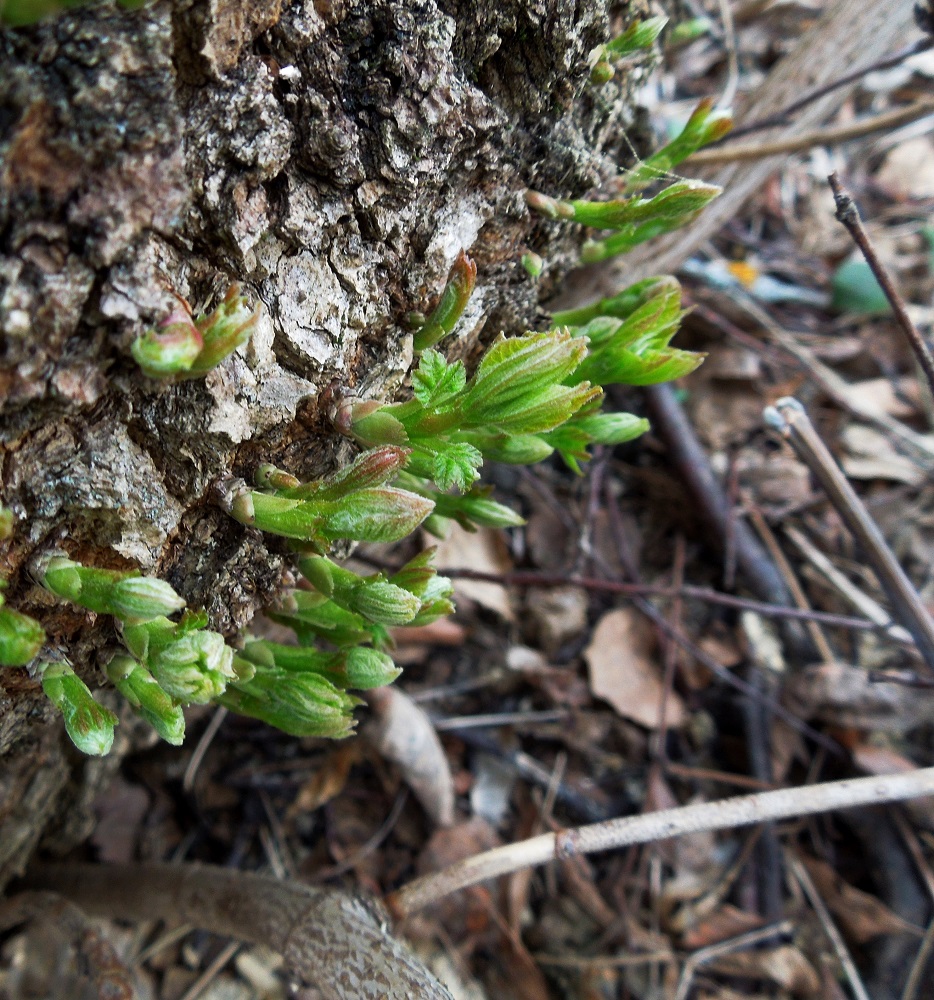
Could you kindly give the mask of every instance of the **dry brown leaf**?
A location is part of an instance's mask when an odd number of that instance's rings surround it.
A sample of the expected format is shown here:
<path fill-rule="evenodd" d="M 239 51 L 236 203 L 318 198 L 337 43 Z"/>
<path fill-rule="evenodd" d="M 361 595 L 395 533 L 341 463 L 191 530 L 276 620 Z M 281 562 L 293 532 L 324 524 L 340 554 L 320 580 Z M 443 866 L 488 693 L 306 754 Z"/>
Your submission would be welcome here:
<path fill-rule="evenodd" d="M 799 997 L 816 997 L 820 995 L 820 978 L 812 965 L 798 948 L 786 945 L 771 949 L 739 952 L 719 957 L 704 965 L 705 969 L 712 970 L 728 975 L 770 980 Z"/>
<path fill-rule="evenodd" d="M 842 432 L 842 442 L 849 454 L 842 458 L 843 469 L 850 478 L 861 479 L 885 479 L 917 486 L 926 479 L 924 471 L 908 458 L 898 452 L 887 435 L 865 425 L 853 423 L 848 425 Z"/>
<path fill-rule="evenodd" d="M 486 573 L 501 574 L 512 570 L 512 564 L 500 531 L 491 529 L 481 529 L 475 532 L 469 532 L 454 524 L 446 539 L 439 543 L 434 561 L 438 570 L 453 569 L 468 569 Z M 496 583 L 462 579 L 454 579 L 455 596 L 474 601 L 484 607 L 497 613 L 507 621 L 515 620 L 506 587 Z"/>
<path fill-rule="evenodd" d="M 916 689 L 897 684 L 872 682 L 863 670 L 847 664 L 836 662 L 817 665 L 787 676 L 783 695 L 799 714 L 808 719 L 816 719 L 839 727 L 892 732 L 902 732 L 934 718 L 934 689 Z"/>
<path fill-rule="evenodd" d="M 764 925 L 764 920 L 760 915 L 739 909 L 731 904 L 725 903 L 689 927 L 680 938 L 681 947 L 690 951 L 710 946 L 756 929 Z"/>
<path fill-rule="evenodd" d="M 94 810 L 97 820 L 91 840 L 97 849 L 100 860 L 107 863 L 128 863 L 135 858 L 140 834 L 146 817 L 151 807 L 151 797 L 141 785 L 129 783 L 118 775 L 94 801 Z"/>
<path fill-rule="evenodd" d="M 846 935 L 856 943 L 863 944 L 882 934 L 910 933 L 920 935 L 922 931 L 893 912 L 876 897 L 845 882 L 829 864 L 817 858 L 802 856 L 801 860 L 807 869 L 820 895 Z"/>
<path fill-rule="evenodd" d="M 934 144 L 929 136 L 920 136 L 905 141 L 894 148 L 887 156 L 876 176 L 876 181 L 897 196 L 902 197 L 922 199 L 934 197 Z"/>
<path fill-rule="evenodd" d="M 623 608 L 609 612 L 600 619 L 584 655 L 589 667 L 590 685 L 594 695 L 609 702 L 618 714 L 650 729 L 658 728 L 663 688 L 660 670 L 652 653 L 653 637 L 638 614 L 630 609 Z M 676 692 L 670 691 L 667 698 L 666 723 L 675 729 L 683 724 L 686 714 L 683 702 Z"/>
<path fill-rule="evenodd" d="M 901 420 L 915 415 L 918 406 L 906 401 L 906 397 L 913 400 L 917 395 L 917 383 L 915 379 L 906 377 L 893 379 L 881 377 L 848 384 L 846 392 L 847 400 L 858 413 L 869 413 L 880 416 L 888 415 Z"/>
<path fill-rule="evenodd" d="M 526 607 L 533 622 L 540 646 L 547 655 L 558 651 L 563 644 L 578 637 L 587 627 L 588 595 L 582 588 L 571 586 L 549 588 L 530 588 L 526 594 Z"/>
<path fill-rule="evenodd" d="M 365 696 L 372 710 L 372 717 L 364 729 L 364 734 L 384 757 L 398 766 L 406 783 L 410 786 L 430 818 L 439 826 L 449 826 L 454 820 L 454 797 L 453 780 L 447 758 L 437 733 L 425 712 L 400 690 L 394 687 L 386 687 L 367 692 Z"/>
<path fill-rule="evenodd" d="M 291 819 L 298 815 L 311 812 L 333 799 L 343 791 L 352 766 L 362 758 L 361 743 L 357 740 L 351 740 L 341 744 L 326 755 L 321 765 L 301 787 L 296 797 L 287 810 L 286 818 Z"/>

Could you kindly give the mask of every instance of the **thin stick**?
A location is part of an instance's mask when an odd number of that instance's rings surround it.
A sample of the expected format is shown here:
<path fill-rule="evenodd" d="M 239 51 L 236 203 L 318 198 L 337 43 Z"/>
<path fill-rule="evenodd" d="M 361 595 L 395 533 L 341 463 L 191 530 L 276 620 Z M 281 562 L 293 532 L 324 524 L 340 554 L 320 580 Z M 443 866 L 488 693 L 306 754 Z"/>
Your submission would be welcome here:
<path fill-rule="evenodd" d="M 836 203 L 836 217 L 844 226 L 859 248 L 887 298 L 925 376 L 930 390 L 934 395 L 934 356 L 909 317 L 905 303 L 892 278 L 875 249 L 864 227 L 857 208 L 849 193 L 840 181 L 835 171 L 828 178 Z"/>
<path fill-rule="evenodd" d="M 913 122 L 934 112 L 934 101 L 923 99 L 904 107 L 866 118 L 847 125 L 834 128 L 821 128 L 773 141 L 717 146 L 694 153 L 688 160 L 691 166 L 721 164 L 734 162 L 753 161 L 776 155 L 806 151 L 817 146 L 831 146 L 844 143 L 880 131 L 886 131 Z"/>
<path fill-rule="evenodd" d="M 700 949 L 692 954 L 685 964 L 674 1000 L 684 1000 L 687 996 L 697 968 L 719 956 L 747 948 L 760 942 L 779 935 L 785 936 L 793 932 L 793 924 L 789 921 L 782 922 L 754 930 L 725 941 Z"/>
<path fill-rule="evenodd" d="M 867 74 L 895 67 L 908 58 L 925 51 L 934 45 L 934 38 L 923 38 L 888 57 L 857 69 L 808 92 L 776 113 L 765 118 L 745 124 L 733 130 L 730 137 L 746 134 L 787 123 L 791 115 L 824 96 L 839 88 L 863 78 Z"/>
<path fill-rule="evenodd" d="M 913 585 L 891 551 L 880 531 L 809 420 L 803 406 L 792 397 L 784 397 L 765 410 L 765 421 L 787 440 L 823 486 L 832 505 L 864 551 L 891 603 L 896 618 L 911 633 L 926 664 L 934 671 L 934 623 Z"/>
<path fill-rule="evenodd" d="M 788 858 L 789 866 L 815 912 L 849 982 L 852 991 L 857 1000 L 871 1000 L 842 937 L 831 916 L 807 869 L 799 859 L 793 855 Z"/>
<path fill-rule="evenodd" d="M 503 573 L 492 573 L 464 568 L 444 568 L 445 575 L 455 579 L 466 579 L 499 583 L 507 586 L 540 587 L 576 586 L 586 590 L 599 591 L 633 597 L 637 596 L 696 599 L 717 605 L 755 612 L 767 617 L 794 619 L 859 630 L 887 632 L 889 625 L 876 623 L 865 618 L 783 606 L 728 594 L 708 588 L 691 585 L 675 587 L 664 584 L 633 583 L 572 575 L 542 573 L 533 571 L 519 571 Z"/>
<path fill-rule="evenodd" d="M 934 947 L 934 920 L 929 925 L 925 934 L 919 946 L 903 991 L 901 1000 L 916 1000 L 924 972 Z"/>
<path fill-rule="evenodd" d="M 731 529 L 737 567 L 755 596 L 767 602 L 791 607 L 793 603 L 784 580 L 748 524 L 741 520 L 731 524 L 733 509 L 717 478 L 689 420 L 670 385 L 652 385 L 644 389 L 654 430 L 663 440 L 672 460 L 698 506 L 700 516 L 721 547 Z M 783 640 L 799 662 L 814 662 L 815 651 L 805 631 L 794 622 L 786 621 L 781 631 Z"/>
<path fill-rule="evenodd" d="M 648 843 L 686 834 L 736 828 L 747 825 L 871 804 L 878 804 L 934 795 L 934 767 L 899 775 L 889 775 L 822 783 L 761 793 L 616 819 L 553 834 L 546 834 L 489 851 L 408 883 L 387 898 L 396 916 L 404 917 L 455 891 L 526 867 L 580 854 L 589 854 L 629 845 Z"/>
<path fill-rule="evenodd" d="M 789 525 L 784 527 L 784 534 L 799 550 L 817 572 L 848 602 L 857 610 L 884 629 L 890 638 L 900 642 L 911 641 L 910 633 L 893 622 L 888 612 L 877 602 L 858 587 L 841 571 L 801 531 Z"/>
<path fill-rule="evenodd" d="M 811 610 L 807 597 L 789 562 L 760 510 L 751 506 L 748 510 L 748 515 L 775 564 L 783 576 L 797 606 L 802 609 Z M 835 657 L 827 639 L 817 622 L 810 621 L 806 626 L 813 642 L 823 662 L 832 662 Z"/>

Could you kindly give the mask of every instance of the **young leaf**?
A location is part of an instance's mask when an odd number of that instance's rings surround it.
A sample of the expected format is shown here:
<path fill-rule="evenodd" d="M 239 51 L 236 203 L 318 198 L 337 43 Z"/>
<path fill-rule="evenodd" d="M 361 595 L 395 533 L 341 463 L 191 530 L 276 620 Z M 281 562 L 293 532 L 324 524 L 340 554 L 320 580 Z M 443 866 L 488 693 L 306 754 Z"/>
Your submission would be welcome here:
<path fill-rule="evenodd" d="M 448 364 L 439 352 L 427 349 L 422 356 L 418 367 L 412 376 L 413 393 L 420 404 L 426 409 L 441 406 L 462 391 L 466 383 L 466 373 L 463 363 L 459 361 Z"/>

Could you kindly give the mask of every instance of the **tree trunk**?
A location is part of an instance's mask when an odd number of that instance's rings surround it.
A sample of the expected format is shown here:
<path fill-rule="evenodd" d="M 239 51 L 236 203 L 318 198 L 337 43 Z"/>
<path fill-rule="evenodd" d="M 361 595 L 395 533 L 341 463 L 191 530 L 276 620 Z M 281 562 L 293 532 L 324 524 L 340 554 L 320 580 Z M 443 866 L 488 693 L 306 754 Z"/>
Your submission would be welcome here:
<path fill-rule="evenodd" d="M 478 285 L 453 350 L 462 354 L 496 334 L 536 328 L 539 302 L 577 259 L 577 229 L 534 220 L 524 208 L 525 188 L 576 196 L 615 176 L 633 118 L 629 78 L 596 89 L 588 83 L 588 53 L 611 33 L 606 0 L 181 0 L 127 13 L 109 3 L 91 5 L 30 28 L 0 33 L 0 330 L 0 451 L 3 502 L 17 517 L 13 538 L 1 543 L 8 604 L 39 619 L 49 636 L 42 658 L 66 657 L 93 689 L 103 684 L 99 656 L 117 641 L 112 622 L 53 598 L 30 580 L 29 563 L 51 547 L 92 566 L 138 569 L 167 579 L 192 607 L 207 609 L 212 627 L 233 637 L 280 588 L 289 562 L 285 546 L 232 520 L 212 503 L 212 484 L 222 475 L 250 476 L 259 462 L 270 461 L 306 480 L 346 462 L 351 447 L 333 432 L 319 400 L 330 385 L 374 397 L 396 393 L 411 362 L 411 342 L 401 322 L 407 310 L 432 306 L 458 250 L 465 247 L 479 264 Z M 0 885 L 23 866 L 41 838 L 62 849 L 87 834 L 91 796 L 141 734 L 124 712 L 113 755 L 102 761 L 77 758 L 38 685 L 26 670 L 0 672 Z M 213 306 L 235 280 L 263 310 L 252 341 L 202 379 L 165 385 L 144 377 L 128 352 L 134 338 L 163 319 L 183 296 L 198 310 Z M 547 258 L 546 274 L 536 285 L 518 264 L 526 247 Z M 617 30 L 639 5 L 617 5 Z"/>

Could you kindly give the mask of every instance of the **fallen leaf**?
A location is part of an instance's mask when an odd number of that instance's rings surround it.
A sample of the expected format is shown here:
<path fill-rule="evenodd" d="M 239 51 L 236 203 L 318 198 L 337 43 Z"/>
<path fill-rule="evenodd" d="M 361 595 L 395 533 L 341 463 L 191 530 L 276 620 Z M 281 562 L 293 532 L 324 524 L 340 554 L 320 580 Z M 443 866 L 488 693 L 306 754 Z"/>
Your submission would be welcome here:
<path fill-rule="evenodd" d="M 494 574 L 501 574 L 511 570 L 512 564 L 500 531 L 491 529 L 481 529 L 475 532 L 468 532 L 457 525 L 453 525 L 447 537 L 438 544 L 434 562 L 439 572 L 448 569 L 465 569 Z M 454 583 L 455 597 L 472 600 L 484 607 L 497 613 L 507 621 L 514 621 L 514 615 L 506 588 L 496 583 L 455 578 Z"/>
<path fill-rule="evenodd" d="M 934 144 L 929 136 L 920 136 L 903 141 L 888 154 L 876 175 L 876 181 L 898 197 L 920 199 L 934 197 Z"/>
<path fill-rule="evenodd" d="M 800 950 L 792 946 L 787 945 L 771 949 L 753 950 L 721 956 L 705 964 L 704 968 L 728 975 L 770 980 L 799 997 L 820 996 L 820 978 L 815 969 Z"/>
<path fill-rule="evenodd" d="M 363 732 L 380 754 L 398 766 L 406 783 L 410 786 L 429 817 L 439 826 L 449 826 L 454 820 L 454 797 L 453 780 L 447 758 L 437 733 L 426 713 L 398 688 L 386 687 L 366 692 L 365 697 L 372 710 L 372 715 Z"/>
<path fill-rule="evenodd" d="M 658 728 L 663 689 L 660 670 L 652 653 L 653 637 L 638 614 L 629 608 L 613 610 L 602 617 L 595 628 L 592 640 L 583 653 L 589 667 L 590 685 L 594 695 L 609 702 L 618 714 L 650 729 Z M 666 713 L 666 724 L 675 729 L 683 724 L 686 715 L 683 702 L 675 691 L 668 693 Z"/>
<path fill-rule="evenodd" d="M 100 861 L 108 863 L 128 863 L 135 858 L 139 838 L 143 828 L 144 821 L 151 806 L 150 796 L 141 785 L 130 783 L 117 775 L 94 801 L 94 810 L 97 820 L 91 840 L 97 849 Z"/>
<path fill-rule="evenodd" d="M 847 400 L 857 412 L 878 415 L 887 415 L 901 419 L 914 416 L 918 405 L 906 402 L 906 398 L 916 401 L 917 393 L 917 384 L 914 379 L 905 377 L 893 379 L 881 377 L 849 384 L 846 389 Z"/>
<path fill-rule="evenodd" d="M 360 743 L 356 739 L 341 744 L 326 755 L 323 761 L 308 780 L 304 782 L 286 813 L 286 818 L 291 819 L 298 815 L 311 812 L 338 796 L 343 790 L 352 767 L 362 756 Z"/>
<path fill-rule="evenodd" d="M 782 697 L 805 719 L 816 719 L 838 727 L 891 732 L 904 732 L 930 719 L 934 710 L 934 690 L 912 688 L 897 684 L 871 681 L 863 670 L 845 663 L 836 662 L 817 665 L 787 676 Z"/>
<path fill-rule="evenodd" d="M 807 869 L 820 895 L 846 935 L 856 943 L 863 944 L 882 934 L 910 933 L 920 936 L 924 931 L 900 917 L 886 906 L 876 897 L 849 884 L 842 879 L 831 865 L 819 859 L 802 855 L 801 860 Z"/>
<path fill-rule="evenodd" d="M 571 586 L 550 588 L 530 588 L 526 595 L 526 607 L 533 621 L 540 646 L 546 654 L 557 652 L 564 643 L 576 638 L 583 632 L 587 625 L 588 595 L 582 588 Z"/>
<path fill-rule="evenodd" d="M 710 914 L 687 926 L 687 930 L 682 935 L 679 942 L 681 947 L 690 951 L 713 945 L 761 927 L 764 923 L 764 918 L 757 914 L 742 910 L 728 903 L 724 903 Z M 686 912 L 690 907 L 682 907 Z"/>
<path fill-rule="evenodd" d="M 843 457 L 842 466 L 848 477 L 858 479 L 885 479 L 919 486 L 926 478 L 925 472 L 914 462 L 897 451 L 888 436 L 875 429 L 856 423 L 851 423 L 842 431 L 841 442 L 849 454 Z"/>

